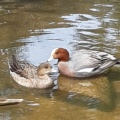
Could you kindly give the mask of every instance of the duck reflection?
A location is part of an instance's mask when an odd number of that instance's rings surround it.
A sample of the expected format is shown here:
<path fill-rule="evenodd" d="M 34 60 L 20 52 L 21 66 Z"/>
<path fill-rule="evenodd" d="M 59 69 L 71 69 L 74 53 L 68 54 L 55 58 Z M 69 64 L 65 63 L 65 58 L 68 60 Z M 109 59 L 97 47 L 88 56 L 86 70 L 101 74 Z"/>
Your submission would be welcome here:
<path fill-rule="evenodd" d="M 62 94 L 66 99 L 67 102 L 72 104 L 77 105 L 83 106 L 89 108 L 94 108 L 99 109 L 103 111 L 109 111 L 113 109 L 114 107 L 114 100 L 112 98 L 112 88 L 111 84 L 105 74 L 104 75 L 84 79 L 73 78 L 67 77 L 60 75 L 58 79 L 58 87 L 59 89 L 57 94 L 60 95 Z M 57 96 L 58 98 L 61 96 Z"/>

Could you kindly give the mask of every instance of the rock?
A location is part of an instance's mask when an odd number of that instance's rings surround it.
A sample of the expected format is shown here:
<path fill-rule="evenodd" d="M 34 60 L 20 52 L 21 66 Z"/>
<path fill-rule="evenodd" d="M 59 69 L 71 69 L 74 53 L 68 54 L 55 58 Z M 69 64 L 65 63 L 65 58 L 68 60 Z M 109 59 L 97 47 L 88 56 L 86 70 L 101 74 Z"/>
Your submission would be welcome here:
<path fill-rule="evenodd" d="M 22 99 L 3 99 L 5 98 L 2 99 L 1 97 L 0 102 L 0 106 L 11 105 L 18 104 L 22 102 L 24 100 Z"/>

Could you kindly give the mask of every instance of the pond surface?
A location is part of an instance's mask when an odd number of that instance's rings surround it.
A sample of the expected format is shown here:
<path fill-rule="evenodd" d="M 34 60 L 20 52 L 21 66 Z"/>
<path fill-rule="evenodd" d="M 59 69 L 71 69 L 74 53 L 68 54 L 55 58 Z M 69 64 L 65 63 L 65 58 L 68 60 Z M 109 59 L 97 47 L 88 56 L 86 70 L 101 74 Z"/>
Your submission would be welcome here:
<path fill-rule="evenodd" d="M 48 59 L 50 55 L 52 49 L 58 47 L 62 47 L 66 48 L 71 52 L 81 49 L 85 48 L 86 49 L 98 50 L 107 52 L 117 57 L 120 57 L 120 0 L 75 0 L 77 1 L 69 0 L 1 0 L 0 3 L 0 77 L 0 96 L 8 98 L 23 98 L 25 101 L 19 105 L 3 106 L 0 107 L 0 119 L 3 120 L 71 120 L 116 120 L 120 120 L 120 67 L 113 67 L 106 73 L 99 76 L 84 79 L 80 79 L 68 78 L 60 75 L 55 82 L 58 81 L 58 86 L 52 90 L 33 90 L 24 88 L 15 84 L 11 77 L 10 77 L 7 63 L 7 59 L 14 53 L 20 60 L 25 60 L 35 65 L 38 65 Z M 53 65 L 58 61 L 54 60 L 50 63 Z"/>

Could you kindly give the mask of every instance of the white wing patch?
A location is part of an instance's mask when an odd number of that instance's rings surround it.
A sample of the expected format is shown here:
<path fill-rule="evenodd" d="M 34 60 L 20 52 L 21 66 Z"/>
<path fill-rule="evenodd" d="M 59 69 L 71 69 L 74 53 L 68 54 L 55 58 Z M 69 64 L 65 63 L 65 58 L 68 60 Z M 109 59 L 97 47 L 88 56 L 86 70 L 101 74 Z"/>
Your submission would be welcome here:
<path fill-rule="evenodd" d="M 108 58 L 112 60 L 113 60 L 117 59 L 113 56 L 109 54 L 108 53 L 107 58 Z"/>
<path fill-rule="evenodd" d="M 88 73 L 93 71 L 94 68 L 84 68 L 86 69 L 82 69 L 76 72 L 88 72 Z"/>

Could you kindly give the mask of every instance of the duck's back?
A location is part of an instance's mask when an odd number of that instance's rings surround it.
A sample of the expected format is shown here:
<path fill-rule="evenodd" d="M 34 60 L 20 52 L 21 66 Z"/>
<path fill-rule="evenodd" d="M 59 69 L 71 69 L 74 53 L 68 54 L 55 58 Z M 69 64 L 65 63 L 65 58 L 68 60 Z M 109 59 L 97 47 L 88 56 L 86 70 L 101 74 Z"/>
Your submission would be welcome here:
<path fill-rule="evenodd" d="M 70 64 L 73 68 L 75 71 L 86 68 L 95 68 L 107 61 L 110 60 L 114 60 L 115 58 L 111 55 L 107 53 L 103 52 L 88 50 L 83 49 L 83 50 L 76 51 L 71 57 L 68 64 Z"/>
<path fill-rule="evenodd" d="M 23 64 L 24 66 L 23 70 L 21 70 L 21 75 L 22 73 L 23 77 L 30 78 L 36 78 L 37 76 L 37 67 L 28 63 L 25 63 Z M 21 65 L 22 65 L 22 64 L 21 63 Z"/>

